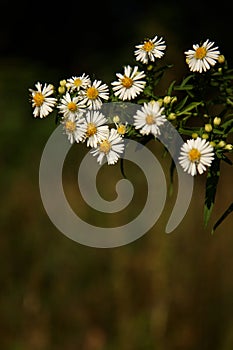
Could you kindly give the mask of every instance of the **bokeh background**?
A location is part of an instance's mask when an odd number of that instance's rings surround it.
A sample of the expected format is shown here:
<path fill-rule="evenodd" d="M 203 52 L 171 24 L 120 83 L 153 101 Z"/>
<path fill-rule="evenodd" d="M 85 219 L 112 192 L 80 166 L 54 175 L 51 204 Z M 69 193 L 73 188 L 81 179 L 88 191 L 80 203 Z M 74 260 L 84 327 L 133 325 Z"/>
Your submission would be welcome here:
<path fill-rule="evenodd" d="M 214 209 L 210 224 L 204 230 L 202 215 L 203 211 L 205 176 L 196 179 L 192 201 L 184 220 L 170 236 L 163 232 L 174 204 L 175 194 L 166 201 L 166 208 L 158 221 L 148 233 L 138 240 L 128 245 L 112 249 L 100 249 L 83 246 L 67 238 L 52 225 L 44 209 L 40 196 L 38 181 L 40 159 L 46 142 L 55 126 L 53 119 L 38 120 L 33 118 L 28 91 L 37 81 L 57 84 L 61 79 L 85 72 L 107 83 L 113 80 L 123 65 L 132 62 L 134 46 L 146 37 L 163 36 L 168 46 L 165 62 L 175 64 L 168 78 L 181 77 L 186 68 L 183 52 L 199 41 L 208 38 L 216 43 L 229 62 L 233 64 L 233 51 L 231 39 L 233 30 L 232 13 L 233 7 L 232 2 L 171 1 L 149 2 L 129 1 L 83 2 L 71 1 L 64 3 L 44 1 L 32 2 L 24 0 L 17 2 L 1 0 L 0 40 L 0 143 L 1 147 L 0 272 L 0 350 L 152 350 L 231 350 L 233 346 L 233 229 L 232 214 L 224 221 L 212 237 L 210 233 L 212 225 L 232 201 L 232 168 L 222 163 L 221 177 Z M 79 215 L 94 223 L 109 226 L 121 223 L 122 216 L 102 216 L 85 206 L 76 187 L 77 162 L 81 159 L 84 149 L 74 146 L 68 156 L 64 170 L 64 187 L 70 202 Z M 127 213 L 123 214 L 123 220 L 129 219 L 138 213 L 144 200 L 143 174 L 132 165 L 127 165 L 128 176 L 135 184 L 135 198 Z M 101 194 L 110 201 L 114 196 L 114 185 L 121 175 L 118 167 L 111 169 L 104 167 L 99 180 Z M 150 145 L 166 171 L 169 167 L 169 159 L 162 158 L 161 151 Z"/>

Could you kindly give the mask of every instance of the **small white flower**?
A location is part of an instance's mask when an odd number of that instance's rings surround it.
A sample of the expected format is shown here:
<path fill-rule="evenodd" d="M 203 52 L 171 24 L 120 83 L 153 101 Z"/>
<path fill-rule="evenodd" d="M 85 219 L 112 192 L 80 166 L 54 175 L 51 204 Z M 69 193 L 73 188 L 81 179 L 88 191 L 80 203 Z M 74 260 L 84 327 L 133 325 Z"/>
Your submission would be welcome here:
<path fill-rule="evenodd" d="M 54 88 L 52 84 L 45 84 L 44 87 L 39 82 L 35 84 L 36 88 L 36 90 L 30 89 L 32 105 L 34 109 L 33 113 L 34 117 L 38 117 L 42 118 L 47 116 L 47 115 L 53 111 L 53 107 L 54 107 L 57 101 L 57 99 L 53 97 L 48 97 L 51 96 L 54 92 Z"/>
<path fill-rule="evenodd" d="M 81 117 L 84 111 L 85 111 L 86 105 L 85 105 L 82 100 L 81 102 L 79 97 L 71 97 L 70 93 L 68 91 L 65 96 L 64 95 L 57 107 L 63 115 L 65 119 L 66 118 L 69 118 L 74 117 L 72 118 Z"/>
<path fill-rule="evenodd" d="M 152 39 L 148 39 L 143 42 L 145 43 L 135 46 L 138 49 L 134 51 L 136 58 L 137 61 L 140 61 L 145 64 L 148 64 L 148 60 L 154 62 L 156 58 L 160 58 L 164 55 L 164 51 L 166 48 L 165 42 L 161 36 L 160 40 L 157 35 Z"/>
<path fill-rule="evenodd" d="M 109 98 L 109 89 L 107 85 L 106 84 L 102 84 L 102 81 L 98 80 L 94 80 L 94 82 L 86 87 L 86 89 L 80 92 L 80 96 L 82 96 L 84 104 L 85 102 L 88 108 L 96 110 L 101 108 L 103 101 L 101 100 L 107 101 Z"/>
<path fill-rule="evenodd" d="M 152 134 L 156 137 L 158 135 L 160 135 L 160 131 L 159 127 L 165 123 L 166 121 L 166 117 L 163 113 L 164 107 L 160 107 L 160 103 L 156 101 L 152 101 L 148 103 L 144 103 L 143 107 L 139 110 L 137 112 L 135 116 L 134 117 L 134 123 L 135 129 L 140 129 L 140 133 L 143 135 L 147 135 Z"/>
<path fill-rule="evenodd" d="M 89 76 L 84 73 L 80 76 L 74 76 L 71 78 L 67 79 L 66 87 L 72 91 L 70 92 L 78 91 L 81 89 L 85 89 L 87 86 L 91 84 L 91 81 Z"/>
<path fill-rule="evenodd" d="M 97 147 L 98 142 L 99 142 L 107 137 L 108 133 L 108 125 L 104 125 L 107 123 L 107 119 L 103 114 L 98 111 L 88 111 L 85 117 L 85 123 L 84 121 L 86 131 L 84 140 L 88 139 L 87 140 L 87 146 L 93 147 Z"/>
<path fill-rule="evenodd" d="M 114 164 L 117 162 L 120 157 L 120 154 L 123 153 L 124 149 L 124 141 L 120 135 L 118 133 L 116 129 L 112 128 L 111 130 L 108 130 L 108 134 L 106 138 L 99 142 L 97 148 L 91 151 L 91 152 L 94 156 L 98 156 L 96 161 L 101 165 L 105 156 L 109 165 Z"/>
<path fill-rule="evenodd" d="M 64 129 L 70 143 L 73 144 L 75 140 L 78 144 L 78 142 L 82 141 L 86 133 L 86 130 L 85 119 L 80 117 L 76 118 L 70 117 L 72 118 L 63 118 L 61 122 L 62 125 L 63 123 L 63 129 Z"/>
<path fill-rule="evenodd" d="M 128 66 L 124 67 L 124 74 L 118 73 L 115 75 L 118 77 L 118 81 L 112 82 L 114 94 L 123 100 L 130 100 L 135 98 L 144 89 L 146 82 L 147 81 L 140 80 L 145 77 L 145 73 L 143 71 L 139 72 L 138 73 L 138 68 L 136 65 L 133 69 L 132 67 L 128 65 Z"/>
<path fill-rule="evenodd" d="M 186 56 L 186 60 L 189 66 L 190 70 L 195 72 L 196 71 L 202 73 L 202 71 L 206 72 L 208 70 L 213 66 L 215 65 L 218 59 L 220 53 L 218 49 L 218 47 L 213 47 L 214 43 L 215 42 L 209 42 L 208 38 L 203 44 L 203 45 L 199 46 L 198 44 L 194 45 L 193 46 L 193 51 L 192 49 L 185 52 Z"/>
<path fill-rule="evenodd" d="M 206 167 L 211 165 L 212 161 L 214 158 L 214 149 L 206 139 L 202 139 L 199 137 L 196 139 L 189 139 L 181 148 L 179 160 L 180 165 L 181 165 L 185 172 L 187 172 L 193 176 L 197 174 L 197 173 L 201 174 L 206 171 Z"/>

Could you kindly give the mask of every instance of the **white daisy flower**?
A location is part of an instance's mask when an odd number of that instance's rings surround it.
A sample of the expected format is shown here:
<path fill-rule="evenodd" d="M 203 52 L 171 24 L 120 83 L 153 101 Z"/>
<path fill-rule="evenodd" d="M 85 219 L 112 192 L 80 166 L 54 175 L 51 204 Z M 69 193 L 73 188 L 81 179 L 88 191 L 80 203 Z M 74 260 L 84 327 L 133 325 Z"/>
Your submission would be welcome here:
<path fill-rule="evenodd" d="M 139 110 L 137 112 L 135 116 L 134 117 L 134 123 L 135 129 L 140 129 L 140 133 L 143 135 L 147 135 L 152 134 L 156 137 L 158 135 L 160 135 L 160 131 L 159 127 L 165 123 L 166 121 L 166 117 L 163 113 L 164 107 L 160 107 L 160 103 L 156 101 L 152 101 L 148 103 L 144 103 L 143 107 Z"/>
<path fill-rule="evenodd" d="M 185 52 L 186 56 L 186 62 L 188 63 L 190 70 L 195 72 L 196 71 L 202 73 L 202 71 L 206 72 L 208 70 L 213 66 L 214 66 L 218 59 L 220 53 L 218 49 L 218 47 L 213 47 L 214 43 L 215 42 L 209 42 L 208 38 L 203 44 L 203 45 L 199 46 L 198 44 L 194 45 L 193 46 L 193 51 L 192 49 Z"/>
<path fill-rule="evenodd" d="M 161 36 L 160 40 L 157 35 L 152 39 L 148 39 L 143 42 L 145 43 L 135 46 L 138 49 L 134 51 L 136 58 L 137 61 L 141 61 L 142 63 L 146 64 L 150 61 L 154 62 L 156 58 L 161 58 L 164 54 L 164 52 L 163 52 L 166 48 L 165 42 Z"/>
<path fill-rule="evenodd" d="M 69 118 L 63 118 L 61 122 L 62 125 L 63 123 L 63 128 L 65 131 L 65 133 L 68 137 L 68 139 L 72 145 L 75 141 L 78 143 L 83 140 L 84 136 L 85 138 L 86 130 L 85 119 L 83 118 L 78 117 L 74 118 L 73 117 Z"/>
<path fill-rule="evenodd" d="M 85 123 L 84 121 L 86 131 L 84 140 L 88 139 L 87 140 L 87 146 L 93 147 L 97 147 L 98 142 L 99 142 L 107 137 L 109 128 L 108 129 L 108 125 L 104 125 L 107 123 L 107 119 L 103 114 L 98 111 L 88 111 L 85 117 Z"/>
<path fill-rule="evenodd" d="M 118 133 L 116 129 L 112 128 L 111 130 L 108 130 L 108 134 L 106 138 L 99 142 L 97 148 L 90 152 L 94 155 L 92 156 L 97 156 L 97 162 L 101 165 L 105 156 L 109 165 L 114 164 L 117 162 L 120 157 L 120 154 L 123 153 L 124 149 L 124 141 L 120 135 Z"/>
<path fill-rule="evenodd" d="M 87 107 L 91 109 L 95 109 L 96 110 L 101 108 L 102 104 L 102 100 L 107 101 L 109 98 L 109 89 L 107 85 L 106 84 L 102 84 L 102 81 L 98 80 L 94 80 L 92 84 L 87 86 L 85 90 L 81 91 L 80 93 L 83 99 L 83 102 L 86 103 Z"/>
<path fill-rule="evenodd" d="M 36 88 L 36 90 L 30 89 L 32 105 L 34 109 L 33 113 L 34 117 L 38 117 L 42 118 L 47 116 L 47 115 L 53 111 L 53 107 L 54 107 L 57 101 L 57 99 L 53 97 L 48 97 L 51 96 L 54 92 L 54 88 L 52 84 L 45 84 L 44 87 L 39 82 L 35 84 Z"/>
<path fill-rule="evenodd" d="M 66 118 L 69 118 L 74 117 L 72 118 L 81 117 L 86 107 L 86 105 L 82 102 L 84 101 L 80 101 L 80 98 L 76 96 L 77 97 L 71 97 L 70 93 L 68 92 L 66 92 L 65 96 L 63 96 L 61 100 L 57 107 L 63 115 L 65 119 Z"/>
<path fill-rule="evenodd" d="M 147 81 L 140 80 L 145 77 L 145 73 L 143 71 L 139 72 L 138 73 L 138 68 L 136 65 L 133 69 L 132 67 L 128 65 L 128 66 L 124 67 L 124 74 L 118 73 L 115 75 L 118 77 L 118 81 L 112 82 L 114 94 L 123 100 L 130 100 L 135 98 L 144 89 L 146 82 Z"/>
<path fill-rule="evenodd" d="M 179 160 L 180 165 L 182 166 L 185 172 L 187 172 L 193 176 L 197 174 L 197 173 L 201 174 L 206 171 L 206 167 L 211 165 L 212 161 L 214 158 L 214 149 L 206 139 L 202 139 L 199 137 L 196 139 L 189 139 L 181 148 Z"/>
<path fill-rule="evenodd" d="M 78 76 L 74 76 L 71 78 L 67 79 L 66 87 L 72 91 L 70 92 L 79 91 L 81 88 L 84 89 L 89 85 L 91 84 L 91 81 L 89 76 L 84 73 L 82 75 L 77 77 Z"/>

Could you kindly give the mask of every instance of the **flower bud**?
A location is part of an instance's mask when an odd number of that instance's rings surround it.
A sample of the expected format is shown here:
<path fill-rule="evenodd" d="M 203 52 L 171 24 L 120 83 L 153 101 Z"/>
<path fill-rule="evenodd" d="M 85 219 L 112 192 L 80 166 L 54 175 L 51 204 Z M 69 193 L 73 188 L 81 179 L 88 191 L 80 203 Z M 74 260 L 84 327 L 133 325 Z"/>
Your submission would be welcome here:
<path fill-rule="evenodd" d="M 163 100 L 164 104 L 169 104 L 171 101 L 171 96 L 165 96 Z"/>
<path fill-rule="evenodd" d="M 207 133 L 203 133 L 202 136 L 203 139 L 208 139 L 209 137 L 209 135 Z"/>
<path fill-rule="evenodd" d="M 222 140 L 216 145 L 220 148 L 222 148 L 226 146 L 226 142 Z"/>
<path fill-rule="evenodd" d="M 169 120 L 175 120 L 176 118 L 176 114 L 174 113 L 170 113 L 168 117 Z"/>
<path fill-rule="evenodd" d="M 199 136 L 198 135 L 197 133 L 192 133 L 192 138 L 195 139 Z"/>
<path fill-rule="evenodd" d="M 64 94 L 66 90 L 64 86 L 60 86 L 58 87 L 58 91 L 60 94 Z"/>
<path fill-rule="evenodd" d="M 65 79 L 60 81 L 60 86 L 65 86 L 66 84 L 66 80 Z"/>
<path fill-rule="evenodd" d="M 113 117 L 113 122 L 115 123 L 119 123 L 120 119 L 118 115 L 117 115 Z"/>
<path fill-rule="evenodd" d="M 205 128 L 204 126 L 206 132 L 211 132 L 212 130 L 213 129 L 211 124 L 205 124 Z"/>
<path fill-rule="evenodd" d="M 164 106 L 163 105 L 163 98 L 162 100 L 161 98 L 156 101 L 158 102 L 160 107 Z"/>
<path fill-rule="evenodd" d="M 233 145 L 231 144 L 226 144 L 224 148 L 225 150 L 229 150 L 229 151 L 233 149 Z"/>
<path fill-rule="evenodd" d="M 218 56 L 218 63 L 222 64 L 223 62 L 224 64 L 225 60 L 224 54 L 223 56 L 222 54 Z"/>
<path fill-rule="evenodd" d="M 177 103 L 177 96 L 175 96 L 171 98 L 171 104 L 175 103 L 176 101 Z"/>
<path fill-rule="evenodd" d="M 215 117 L 213 121 L 213 123 L 215 126 L 219 126 L 221 122 L 221 118 L 219 117 Z"/>
<path fill-rule="evenodd" d="M 210 141 L 210 145 L 213 147 L 217 146 L 215 145 L 217 144 L 213 141 Z"/>

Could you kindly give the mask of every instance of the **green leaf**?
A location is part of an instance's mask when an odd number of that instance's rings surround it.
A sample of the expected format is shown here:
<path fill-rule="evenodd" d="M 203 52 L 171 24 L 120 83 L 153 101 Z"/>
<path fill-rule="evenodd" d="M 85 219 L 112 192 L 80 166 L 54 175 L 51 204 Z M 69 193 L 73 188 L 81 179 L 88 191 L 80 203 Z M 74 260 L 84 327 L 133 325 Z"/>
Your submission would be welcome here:
<path fill-rule="evenodd" d="M 188 76 L 184 79 L 183 80 L 181 84 L 180 83 L 180 87 L 182 87 L 182 88 L 186 86 L 187 86 L 187 82 L 195 76 L 192 74 Z"/>
<path fill-rule="evenodd" d="M 167 91 L 167 95 L 170 96 L 173 90 L 174 86 L 176 82 L 177 81 L 173 81 L 170 85 Z"/>
<path fill-rule="evenodd" d="M 233 210 L 233 203 L 231 203 L 229 207 L 227 209 L 222 215 L 219 219 L 215 224 L 213 227 L 212 232 L 211 231 L 212 235 L 216 229 L 225 219 Z"/>
<path fill-rule="evenodd" d="M 233 164 L 233 163 L 226 155 L 222 153 L 221 155 L 221 159 L 227 163 L 228 164 L 232 166 Z"/>
<path fill-rule="evenodd" d="M 181 109 L 182 111 L 182 109 L 186 103 L 189 97 L 188 95 L 183 98 L 185 99 L 183 99 L 178 103 L 176 107 L 175 112 L 177 111 L 177 114 Z"/>
<path fill-rule="evenodd" d="M 208 171 L 206 183 L 205 201 L 204 210 L 204 224 L 206 227 L 208 223 L 213 209 L 217 187 L 219 179 L 220 173 L 220 160 L 219 158 L 215 158 L 211 166 Z"/>
<path fill-rule="evenodd" d="M 233 130 L 233 118 L 230 119 L 228 120 L 221 125 L 221 129 L 225 130 L 224 131 L 224 133 L 231 133 Z M 232 115 L 230 116 L 232 117 Z"/>
<path fill-rule="evenodd" d="M 127 178 L 125 174 L 124 163 L 124 158 L 120 158 L 120 168 L 122 176 L 126 179 Z"/>
<path fill-rule="evenodd" d="M 197 107 L 199 105 L 203 103 L 201 102 L 192 102 L 184 108 L 182 108 L 184 109 L 176 113 L 178 117 L 179 116 L 185 114 L 186 114 Z"/>
<path fill-rule="evenodd" d="M 171 196 L 173 192 L 173 185 L 174 175 L 174 171 L 176 168 L 176 166 L 174 160 L 172 159 L 170 167 L 170 179 L 169 192 L 169 196 Z"/>
<path fill-rule="evenodd" d="M 195 87 L 193 85 L 189 84 L 188 84 L 184 86 L 179 86 L 175 87 L 175 90 L 181 91 L 186 90 L 191 90 Z"/>

